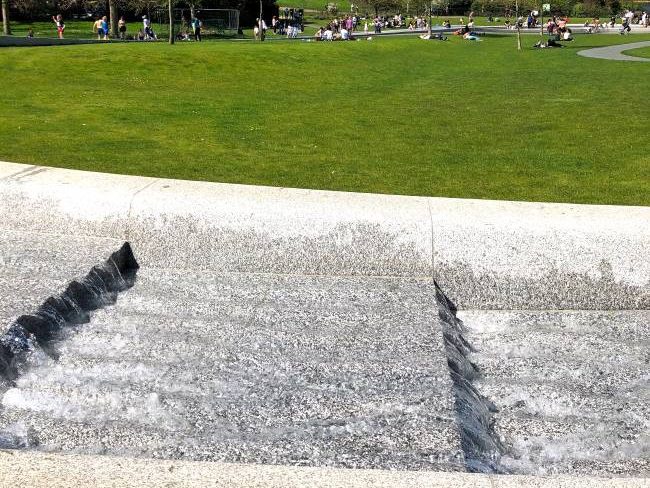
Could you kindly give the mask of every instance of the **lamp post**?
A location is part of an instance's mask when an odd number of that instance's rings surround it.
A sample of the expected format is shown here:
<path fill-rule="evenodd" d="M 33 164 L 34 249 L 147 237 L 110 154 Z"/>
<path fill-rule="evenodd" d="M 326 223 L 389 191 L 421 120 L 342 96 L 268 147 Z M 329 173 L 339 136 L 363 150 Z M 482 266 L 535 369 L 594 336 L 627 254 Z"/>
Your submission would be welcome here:
<path fill-rule="evenodd" d="M 516 16 L 517 36 L 517 48 L 520 52 L 521 50 L 521 37 L 520 33 L 519 12 L 519 7 L 518 0 L 517 0 L 516 5 Z"/>
<path fill-rule="evenodd" d="M 11 35 L 11 29 L 9 15 L 9 9 L 8 0 L 1 0 L 1 5 L 3 24 L 3 31 L 4 35 Z"/>
<path fill-rule="evenodd" d="M 264 42 L 264 29 L 262 29 L 263 24 L 264 26 L 264 21 L 262 15 L 262 0 L 260 0 L 260 19 L 259 23 L 257 27 L 259 29 L 260 37 L 260 42 Z"/>
<path fill-rule="evenodd" d="M 175 40 L 174 34 L 173 13 L 173 0 L 169 0 L 168 3 L 169 28 L 169 44 L 173 45 Z"/>
<path fill-rule="evenodd" d="M 428 35 L 429 39 L 431 39 L 432 33 L 432 15 L 433 1 L 431 1 L 429 5 L 429 14 L 428 31 Z"/>

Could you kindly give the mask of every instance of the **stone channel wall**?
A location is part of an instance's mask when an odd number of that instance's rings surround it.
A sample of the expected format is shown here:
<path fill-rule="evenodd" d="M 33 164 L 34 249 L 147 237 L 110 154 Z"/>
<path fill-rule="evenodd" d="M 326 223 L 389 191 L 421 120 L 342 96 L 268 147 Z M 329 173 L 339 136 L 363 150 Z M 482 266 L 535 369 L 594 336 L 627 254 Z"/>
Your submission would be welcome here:
<path fill-rule="evenodd" d="M 46 46 L 71 45 L 88 44 L 92 44 L 106 42 L 94 39 L 69 39 L 47 38 L 38 38 L 36 37 L 32 38 L 12 36 L 4 36 L 0 35 L 0 47 L 23 47 Z"/>
<path fill-rule="evenodd" d="M 131 242 L 138 262 L 145 267 L 169 267 L 225 272 L 373 276 L 432 276 L 459 309 L 646 309 L 650 307 L 650 208 L 488 201 L 361 194 L 181 181 L 91 173 L 34 166 L 1 163 L 0 168 L 0 227 L 37 233 L 105 238 Z"/>
<path fill-rule="evenodd" d="M 194 182 L 92 173 L 0 162 L 0 271 L 0 319 L 29 331 L 48 332 L 39 328 L 43 318 L 62 314 L 48 314 L 51 294 L 68 286 L 62 297 L 73 294 L 76 302 L 87 295 L 112 296 L 132 284 L 121 279 L 139 266 L 153 277 L 156 271 L 193 274 L 218 273 L 350 278 L 372 281 L 378 277 L 423 279 L 435 286 L 444 342 L 434 354 L 440 364 L 449 366 L 451 378 L 440 396 L 453 400 L 466 461 L 486 466 L 497 462 L 502 446 L 492 430 L 491 405 L 471 384 L 478 371 L 468 357 L 472 350 L 455 310 L 647 310 L 650 305 L 650 208 L 505 202 L 361 194 Z M 216 483 L 232 486 L 511 486 L 529 482 L 544 486 L 645 486 L 648 480 L 569 478 L 521 478 L 405 471 L 399 472 L 229 465 L 89 457 L 70 468 L 67 455 L 12 452 L 0 459 L 0 479 L 21 480 L 27 487 L 76 479 L 82 485 L 95 475 L 98 486 L 116 485 L 134 476 L 124 466 L 134 466 L 150 487 L 168 481 L 196 487 Z M 107 250 L 114 251 L 125 242 L 131 243 L 81 280 L 82 295 L 68 285 L 72 274 L 84 275 Z M 83 314 L 104 304 L 103 298 L 78 307 Z M 40 260 L 48 262 L 48 279 L 38 278 Z M 182 478 L 189 469 L 194 478 Z M 92 464 L 92 473 L 83 470 Z"/>

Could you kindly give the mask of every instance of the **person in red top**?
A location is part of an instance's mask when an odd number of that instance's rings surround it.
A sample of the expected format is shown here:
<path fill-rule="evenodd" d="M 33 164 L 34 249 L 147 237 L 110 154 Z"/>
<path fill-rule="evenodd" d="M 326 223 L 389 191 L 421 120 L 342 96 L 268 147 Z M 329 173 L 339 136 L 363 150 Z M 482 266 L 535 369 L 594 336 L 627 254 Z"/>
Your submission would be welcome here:
<path fill-rule="evenodd" d="M 52 17 L 53 22 L 56 24 L 57 28 L 58 38 L 63 39 L 64 37 L 65 24 L 64 24 L 62 15 L 58 14 L 55 18 L 55 16 Z"/>

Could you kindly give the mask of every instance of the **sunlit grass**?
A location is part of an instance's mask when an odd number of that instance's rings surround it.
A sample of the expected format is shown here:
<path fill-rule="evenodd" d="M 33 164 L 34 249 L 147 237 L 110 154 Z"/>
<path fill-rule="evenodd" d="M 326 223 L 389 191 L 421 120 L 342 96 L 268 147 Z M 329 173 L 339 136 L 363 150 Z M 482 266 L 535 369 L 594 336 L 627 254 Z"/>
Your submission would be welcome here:
<path fill-rule="evenodd" d="M 650 156 L 647 145 L 648 98 L 650 67 L 647 63 L 625 63 L 576 57 L 577 48 L 631 40 L 617 36 L 583 36 L 563 50 L 530 50 L 534 37 L 524 37 L 525 50 L 517 53 L 513 37 L 488 37 L 476 44 L 454 38 L 447 42 L 428 42 L 413 38 L 381 38 L 345 43 L 284 42 L 250 43 L 120 44 L 1 49 L 0 55 L 3 104 L 0 113 L 0 159 L 89 170 L 187 179 L 354 191 L 501 199 L 650 205 Z M 647 40 L 650 36 L 634 36 L 634 40 Z"/>

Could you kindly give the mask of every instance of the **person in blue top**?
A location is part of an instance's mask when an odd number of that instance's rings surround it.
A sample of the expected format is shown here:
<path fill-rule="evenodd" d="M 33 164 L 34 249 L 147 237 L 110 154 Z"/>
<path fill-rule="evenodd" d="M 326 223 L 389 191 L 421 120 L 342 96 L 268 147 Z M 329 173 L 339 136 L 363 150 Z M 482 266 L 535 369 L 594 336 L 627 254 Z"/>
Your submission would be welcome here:
<path fill-rule="evenodd" d="M 109 30 L 108 22 L 106 16 L 103 16 L 101 20 L 101 29 L 104 36 L 104 40 L 108 40 Z"/>
<path fill-rule="evenodd" d="M 201 41 L 201 34 L 202 22 L 195 16 L 192 20 L 191 24 L 193 29 L 194 35 L 196 41 Z"/>

